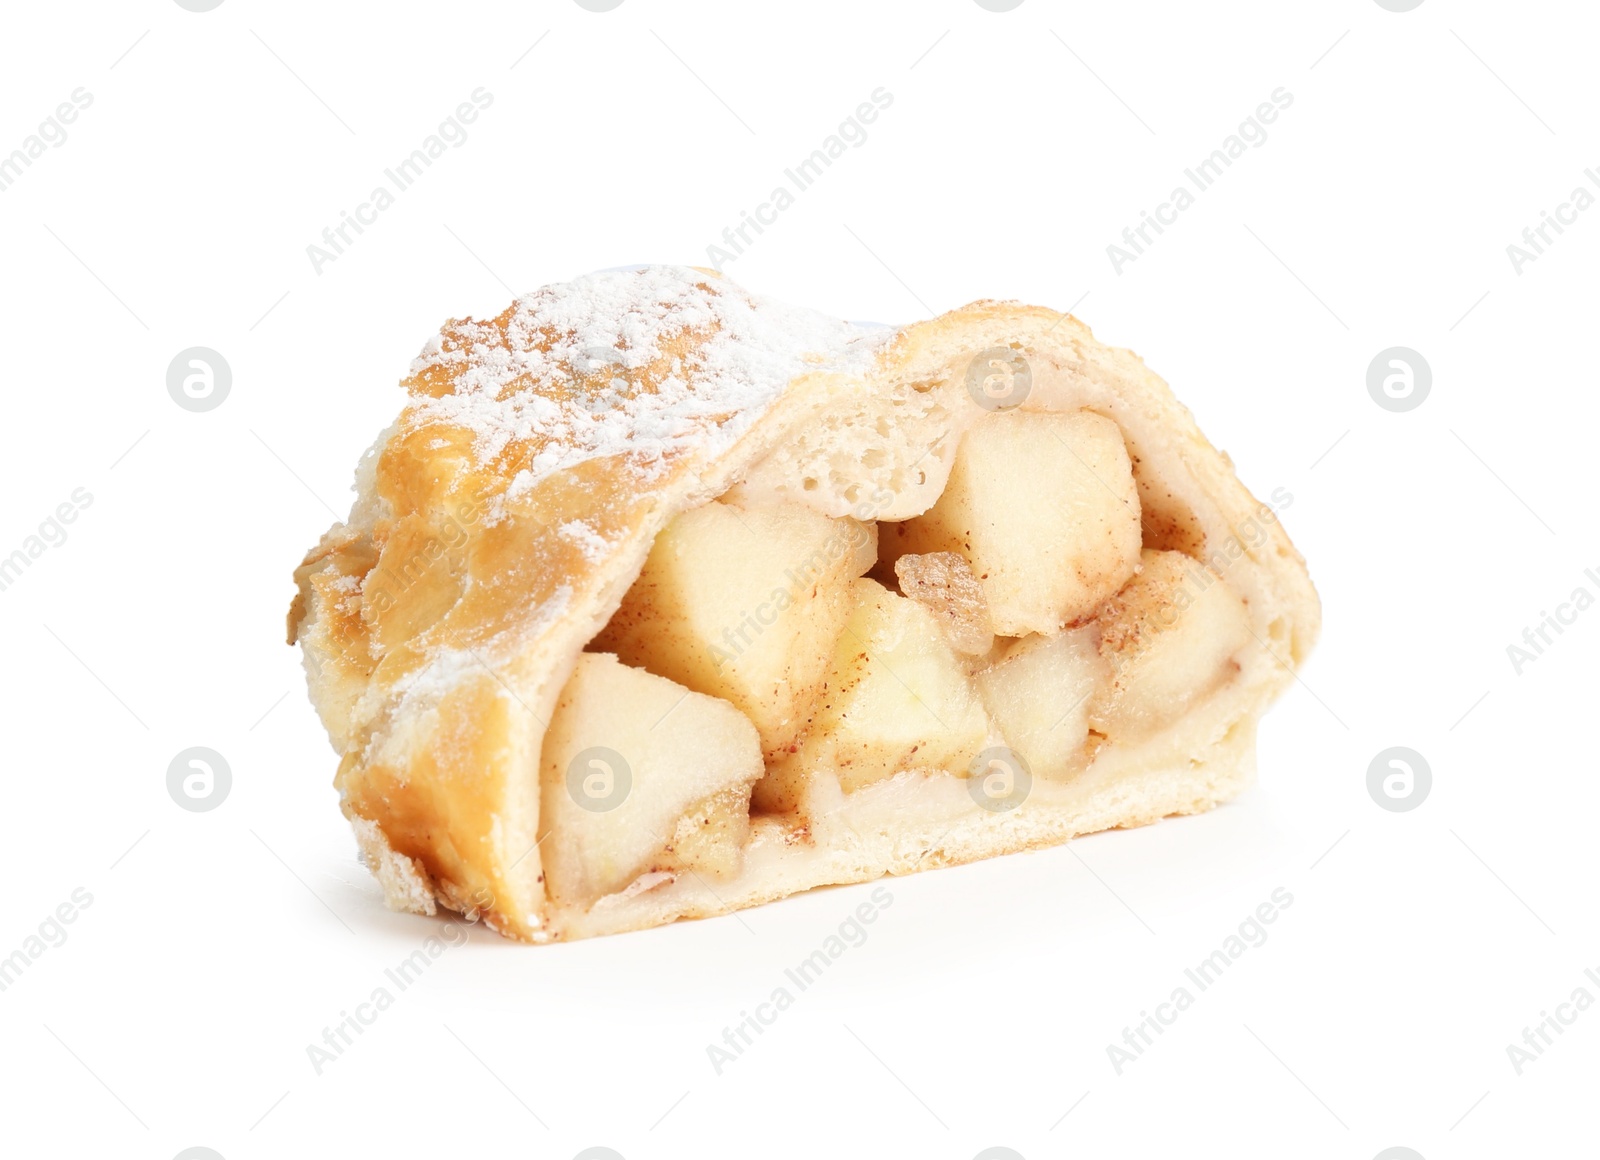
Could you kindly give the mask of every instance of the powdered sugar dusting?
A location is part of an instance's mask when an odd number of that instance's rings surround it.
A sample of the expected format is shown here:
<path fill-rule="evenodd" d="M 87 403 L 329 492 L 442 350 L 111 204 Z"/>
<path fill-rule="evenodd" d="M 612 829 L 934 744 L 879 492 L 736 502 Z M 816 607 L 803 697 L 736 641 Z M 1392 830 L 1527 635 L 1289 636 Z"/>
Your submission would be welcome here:
<path fill-rule="evenodd" d="M 431 651 L 425 664 L 405 673 L 394 680 L 390 692 L 400 701 L 395 716 L 415 715 L 435 709 L 442 698 L 471 678 L 486 676 L 495 680 L 507 696 L 516 697 L 498 671 L 509 658 L 528 651 L 545 632 L 565 615 L 571 604 L 574 593 L 570 585 L 562 584 L 544 601 L 531 606 L 531 613 L 513 634 L 503 635 L 488 646 L 442 647 Z M 374 735 L 369 744 L 381 745 L 395 739 L 380 733 Z M 407 742 L 401 735 L 395 742 L 403 747 Z"/>
<path fill-rule="evenodd" d="M 559 534 L 577 544 L 587 560 L 595 562 L 604 558 L 610 548 L 610 543 L 591 526 L 579 520 L 574 520 L 558 525 L 557 530 Z"/>
<path fill-rule="evenodd" d="M 645 477 L 670 453 L 694 446 L 714 457 L 734 442 L 781 393 L 791 378 L 807 370 L 862 371 L 890 334 L 752 295 L 730 282 L 685 267 L 656 266 L 630 271 L 601 272 L 536 291 L 518 300 L 504 329 L 495 322 L 460 322 L 430 342 L 411 368 L 415 376 L 443 371 L 451 379 L 450 394 L 416 399 L 411 418 L 462 426 L 471 431 L 475 456 L 490 462 L 515 443 L 528 445 L 532 457 L 506 490 L 512 499 L 551 473 L 593 458 L 628 455 Z M 705 340 L 688 344 L 683 357 L 674 356 L 675 340 L 687 330 Z M 654 367 L 649 389 L 638 387 L 638 373 Z M 594 372 L 615 368 L 609 377 Z"/>
<path fill-rule="evenodd" d="M 358 611 L 360 606 L 363 577 L 351 574 L 335 576 L 325 581 L 326 586 L 335 602 L 335 607 L 342 615 Z"/>

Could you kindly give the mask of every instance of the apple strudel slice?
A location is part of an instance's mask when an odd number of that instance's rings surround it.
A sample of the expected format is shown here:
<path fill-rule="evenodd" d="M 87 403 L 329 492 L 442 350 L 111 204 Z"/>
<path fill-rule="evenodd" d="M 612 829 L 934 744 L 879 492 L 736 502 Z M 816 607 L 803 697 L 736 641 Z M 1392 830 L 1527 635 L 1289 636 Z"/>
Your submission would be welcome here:
<path fill-rule="evenodd" d="M 359 463 L 354 506 L 298 567 L 288 635 L 302 647 L 311 696 L 340 758 L 335 784 L 364 856 L 393 907 L 432 915 L 439 906 L 482 917 L 505 936 L 537 942 L 618 932 L 755 905 L 819 885 L 856 882 L 1063 842 L 1080 834 L 1204 810 L 1238 793 L 1252 774 L 1256 721 L 1312 647 L 1321 615 L 1315 591 L 1271 504 L 1255 501 L 1163 383 L 1130 353 L 1101 346 L 1077 320 L 1043 309 L 987 300 L 901 329 L 858 326 L 754 296 L 708 270 L 651 267 L 592 275 L 526 295 L 493 319 L 450 321 L 411 367 L 404 410 Z"/>

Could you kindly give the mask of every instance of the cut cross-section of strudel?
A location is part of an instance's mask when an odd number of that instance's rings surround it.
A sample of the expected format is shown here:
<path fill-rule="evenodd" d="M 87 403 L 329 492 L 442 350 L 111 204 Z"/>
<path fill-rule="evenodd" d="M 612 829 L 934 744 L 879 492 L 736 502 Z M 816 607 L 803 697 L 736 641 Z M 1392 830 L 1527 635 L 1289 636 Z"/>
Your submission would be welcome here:
<path fill-rule="evenodd" d="M 577 938 L 727 912 L 825 884 L 856 882 L 1063 842 L 1080 834 L 1204 810 L 1237 794 L 1252 774 L 1256 721 L 1311 648 L 1320 621 L 1316 593 L 1272 506 L 1253 499 L 1164 384 L 1130 353 L 1101 346 L 1078 321 L 1050 310 L 988 300 L 900 329 L 858 326 L 756 297 L 708 270 L 652 267 L 593 275 L 524 296 L 493 320 L 450 322 L 413 364 L 404 411 L 361 461 L 353 510 L 301 563 L 288 628 L 303 648 L 311 695 L 341 759 L 335 782 L 361 848 L 393 907 L 431 914 L 442 904 L 527 941 Z"/>

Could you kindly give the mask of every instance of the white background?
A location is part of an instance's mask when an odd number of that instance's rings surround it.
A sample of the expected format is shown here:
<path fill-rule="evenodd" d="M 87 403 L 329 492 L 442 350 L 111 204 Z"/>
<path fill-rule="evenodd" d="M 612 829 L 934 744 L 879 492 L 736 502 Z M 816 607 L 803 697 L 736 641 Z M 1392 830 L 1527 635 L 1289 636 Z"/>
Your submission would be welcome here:
<path fill-rule="evenodd" d="M 1395 1144 L 1438 1158 L 1573 1155 L 1592 1146 L 1600 1014 L 1589 1010 L 1519 1077 L 1505 1049 L 1598 969 L 1593 715 L 1600 611 L 1588 611 L 1519 677 L 1505 649 L 1600 566 L 1593 507 L 1597 211 L 1516 274 L 1505 248 L 1600 166 L 1589 6 L 1430 0 L 1402 15 L 1371 2 L 1086 5 L 1038 0 L 995 14 L 968 0 L 782 5 L 632 1 L 601 15 L 564 0 L 417 4 L 234 0 L 198 15 L 165 0 L 10 7 L 0 81 L 0 152 L 10 151 L 80 85 L 94 103 L 0 198 L 0 314 L 5 342 L 2 556 L 81 486 L 94 502 L 1 598 L 7 755 L 0 955 L 12 953 L 79 886 L 94 902 L 0 999 L 0 1150 L 12 1155 L 167 1157 L 198 1144 L 227 1156 L 570 1156 L 598 1144 L 628 1156 L 970 1156 L 1000 1144 L 1027 1156 L 1370 1157 Z M 894 104 L 727 272 L 754 290 L 857 319 L 905 321 L 989 295 L 1066 308 L 1164 374 L 1256 494 L 1293 493 L 1283 519 L 1320 585 L 1327 622 L 1317 654 L 1262 728 L 1259 785 L 1216 813 L 890 883 L 893 902 L 869 934 L 720 1077 L 705 1052 L 872 890 L 830 889 L 727 918 L 569 945 L 526 949 L 476 930 L 318 1076 L 305 1051 L 438 927 L 385 909 L 336 807 L 331 754 L 282 631 L 294 564 L 347 503 L 355 458 L 399 409 L 405 366 L 446 316 L 497 314 L 515 291 L 638 260 L 693 262 L 880 85 Z M 470 133 L 320 276 L 304 251 L 480 85 L 495 98 Z M 1115 273 L 1105 249 L 1281 85 L 1294 105 L 1139 261 Z M 1295 900 L 1255 948 L 1119 1076 L 1105 1051 L 1278 886 Z M 1366 393 L 1367 363 L 1392 344 L 1416 348 L 1433 367 L 1432 395 L 1406 415 L 1381 410 Z M 182 812 L 164 788 L 168 761 L 195 744 L 226 755 L 235 784 L 214 813 Z M 1435 783 L 1420 809 L 1391 814 L 1367 795 L 1368 761 L 1393 744 L 1425 754 Z M 209 414 L 180 410 L 164 386 L 171 357 L 194 344 L 224 353 L 233 393 Z"/>

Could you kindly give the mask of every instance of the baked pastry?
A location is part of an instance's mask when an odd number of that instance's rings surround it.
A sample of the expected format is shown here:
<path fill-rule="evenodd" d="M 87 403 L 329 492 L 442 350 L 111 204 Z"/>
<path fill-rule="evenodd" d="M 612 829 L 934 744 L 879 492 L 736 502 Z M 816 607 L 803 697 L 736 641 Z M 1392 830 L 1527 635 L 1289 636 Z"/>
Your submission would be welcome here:
<path fill-rule="evenodd" d="M 1078 321 L 1045 309 L 986 300 L 901 329 L 859 326 L 757 297 L 704 269 L 648 267 L 592 275 L 522 297 L 493 320 L 450 321 L 410 368 L 407 406 L 360 462 L 354 506 L 298 567 L 288 635 L 302 646 L 310 692 L 337 752 L 340 803 L 391 906 L 431 915 L 439 905 L 483 918 L 504 935 L 535 942 L 583 937 L 728 912 L 824 884 L 855 882 L 1058 843 L 1080 834 L 1204 810 L 1237 794 L 1252 774 L 1256 721 L 1313 645 L 1320 607 L 1304 566 L 1269 505 L 1255 501 L 1163 383 L 1129 352 L 1102 347 Z"/>

